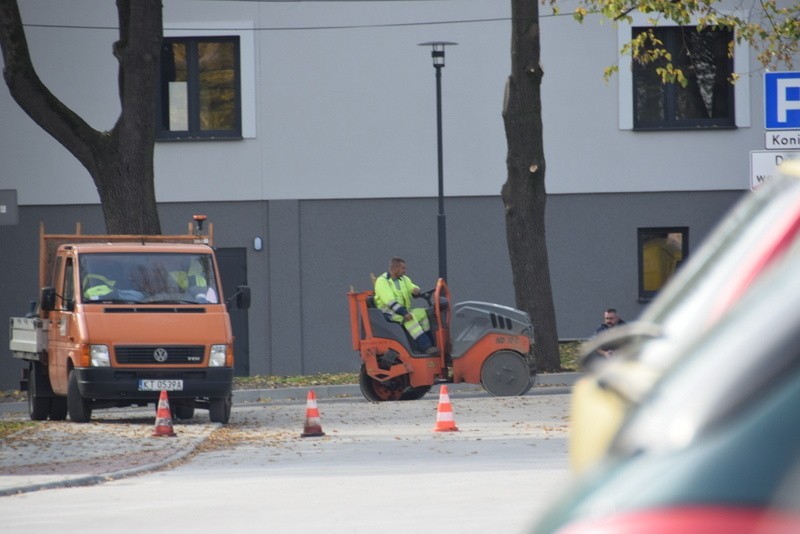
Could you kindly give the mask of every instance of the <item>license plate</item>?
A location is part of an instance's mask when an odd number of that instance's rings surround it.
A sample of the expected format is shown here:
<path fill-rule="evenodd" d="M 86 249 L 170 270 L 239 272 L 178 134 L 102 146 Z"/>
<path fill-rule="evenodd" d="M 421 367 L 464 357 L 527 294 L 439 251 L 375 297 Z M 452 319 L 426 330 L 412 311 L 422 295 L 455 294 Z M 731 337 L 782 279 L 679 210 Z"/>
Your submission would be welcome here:
<path fill-rule="evenodd" d="M 170 391 L 183 391 L 183 380 L 168 380 L 148 379 L 144 379 L 139 381 L 139 391 L 159 391 L 163 390 Z"/>

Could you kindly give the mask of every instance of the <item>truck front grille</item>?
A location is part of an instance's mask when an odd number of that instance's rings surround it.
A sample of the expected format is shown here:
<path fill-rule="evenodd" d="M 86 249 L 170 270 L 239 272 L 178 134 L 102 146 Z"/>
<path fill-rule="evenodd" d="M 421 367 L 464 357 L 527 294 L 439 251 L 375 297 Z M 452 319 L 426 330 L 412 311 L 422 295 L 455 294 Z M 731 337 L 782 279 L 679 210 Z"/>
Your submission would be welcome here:
<path fill-rule="evenodd" d="M 183 345 L 179 346 L 167 345 L 161 346 L 115 346 L 116 361 L 120 364 L 160 364 L 164 365 L 177 364 L 202 364 L 204 356 L 204 345 Z"/>

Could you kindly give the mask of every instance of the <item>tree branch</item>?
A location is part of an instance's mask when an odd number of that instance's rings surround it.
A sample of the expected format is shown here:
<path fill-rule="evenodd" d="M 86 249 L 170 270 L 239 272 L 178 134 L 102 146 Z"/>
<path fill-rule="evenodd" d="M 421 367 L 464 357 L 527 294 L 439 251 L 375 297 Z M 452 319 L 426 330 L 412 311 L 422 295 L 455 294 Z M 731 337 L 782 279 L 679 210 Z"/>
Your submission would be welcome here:
<path fill-rule="evenodd" d="M 102 142 L 103 134 L 90 127 L 85 121 L 54 96 L 41 81 L 33 67 L 22 23 L 17 0 L 0 0 L 0 47 L 5 65 L 3 72 L 4 78 L 13 98 L 28 115 L 42 128 L 70 151 L 90 172 L 97 162 L 91 149 L 92 145 Z"/>

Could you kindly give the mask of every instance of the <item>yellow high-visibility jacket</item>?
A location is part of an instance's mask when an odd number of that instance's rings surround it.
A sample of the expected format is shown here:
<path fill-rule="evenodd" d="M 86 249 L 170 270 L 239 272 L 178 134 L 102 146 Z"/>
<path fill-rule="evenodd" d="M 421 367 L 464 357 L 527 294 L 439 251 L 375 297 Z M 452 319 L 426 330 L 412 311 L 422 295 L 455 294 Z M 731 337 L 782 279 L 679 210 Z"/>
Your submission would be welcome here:
<path fill-rule="evenodd" d="M 403 276 L 397 279 L 397 285 L 387 272 L 379 276 L 376 280 L 374 289 L 376 306 L 385 313 L 403 316 L 410 311 L 412 307 L 413 291 L 420 288 L 407 276 Z"/>

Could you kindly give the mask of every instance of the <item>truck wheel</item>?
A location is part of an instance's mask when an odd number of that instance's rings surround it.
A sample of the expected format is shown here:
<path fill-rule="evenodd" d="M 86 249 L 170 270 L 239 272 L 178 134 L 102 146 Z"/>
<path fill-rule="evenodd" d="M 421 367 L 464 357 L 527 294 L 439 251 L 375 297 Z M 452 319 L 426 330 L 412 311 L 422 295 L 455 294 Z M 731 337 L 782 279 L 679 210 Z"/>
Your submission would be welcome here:
<path fill-rule="evenodd" d="M 35 396 L 32 392 L 28 391 L 28 400 L 29 416 L 32 421 L 42 421 L 47 419 L 50 414 L 50 398 Z"/>
<path fill-rule="evenodd" d="M 172 415 L 174 419 L 183 420 L 193 419 L 195 409 L 194 406 L 182 404 L 176 404 L 171 407 L 173 411 Z"/>
<path fill-rule="evenodd" d="M 31 420 L 36 421 L 46 420 L 50 414 L 51 408 L 51 401 L 50 397 L 41 396 L 37 394 L 37 381 L 42 379 L 39 376 L 43 371 L 39 362 L 30 362 L 29 369 L 28 392 L 28 400 L 29 416 Z"/>
<path fill-rule="evenodd" d="M 78 385 L 76 371 L 70 371 L 68 380 L 67 399 L 67 405 L 69 417 L 73 422 L 80 423 L 88 422 L 91 418 L 92 410 L 90 402 L 81 396 Z"/>
<path fill-rule="evenodd" d="M 216 423 L 228 424 L 231 412 L 231 397 L 230 395 L 226 397 L 210 398 L 209 401 L 209 418 L 211 422 Z"/>
<path fill-rule="evenodd" d="M 516 352 L 505 350 L 500 350 L 490 355 L 484 362 L 481 369 L 481 382 L 484 388 L 493 396 L 508 396 L 521 395 L 527 392 L 531 386 L 530 369 L 524 357 Z"/>
<path fill-rule="evenodd" d="M 375 402 L 401 400 L 403 393 L 408 387 L 408 379 L 405 375 L 383 382 L 376 380 L 368 375 L 364 364 L 362 364 L 359 375 L 359 382 L 362 393 L 368 401 Z"/>
<path fill-rule="evenodd" d="M 53 421 L 62 421 L 67 418 L 68 410 L 67 401 L 66 397 L 55 396 L 50 399 L 50 419 Z"/>

